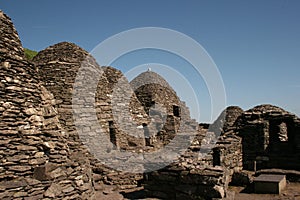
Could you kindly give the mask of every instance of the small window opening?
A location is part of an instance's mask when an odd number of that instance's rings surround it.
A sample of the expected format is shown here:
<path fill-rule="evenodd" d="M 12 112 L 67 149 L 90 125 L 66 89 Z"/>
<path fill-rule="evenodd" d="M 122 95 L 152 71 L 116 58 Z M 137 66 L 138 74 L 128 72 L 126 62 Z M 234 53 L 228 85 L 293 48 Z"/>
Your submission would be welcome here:
<path fill-rule="evenodd" d="M 278 132 L 279 139 L 281 142 L 285 142 L 288 141 L 288 131 L 287 126 L 285 122 L 282 122 L 279 126 L 279 134 Z"/>
<path fill-rule="evenodd" d="M 109 134 L 111 143 L 114 143 L 112 144 L 117 145 L 116 131 L 114 126 L 114 122 L 113 121 L 109 121 Z"/>
<path fill-rule="evenodd" d="M 220 149 L 216 148 L 214 149 L 213 150 L 213 166 L 221 166 L 221 154 Z"/>
<path fill-rule="evenodd" d="M 155 101 L 151 101 L 150 106 L 151 107 L 155 105 Z"/>
<path fill-rule="evenodd" d="M 143 125 L 144 132 L 145 142 L 146 146 L 150 146 L 151 145 L 150 138 L 150 134 L 149 129 L 147 125 L 148 124 L 143 123 L 142 125 Z"/>
<path fill-rule="evenodd" d="M 173 105 L 173 115 L 177 117 L 180 117 L 180 107 L 175 105 Z"/>

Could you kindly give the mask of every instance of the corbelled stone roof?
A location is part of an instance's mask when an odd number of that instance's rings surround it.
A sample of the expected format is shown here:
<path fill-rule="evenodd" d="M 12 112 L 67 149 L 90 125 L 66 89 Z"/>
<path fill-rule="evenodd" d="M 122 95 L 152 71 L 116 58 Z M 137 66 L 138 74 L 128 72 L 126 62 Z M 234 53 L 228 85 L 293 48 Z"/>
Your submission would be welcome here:
<path fill-rule="evenodd" d="M 140 125 L 144 124 L 142 123 L 147 123 L 147 115 L 144 110 L 141 104 L 138 100 L 130 84 L 127 79 L 120 70 L 118 70 L 112 67 L 102 67 L 104 71 L 104 75 L 107 79 L 109 83 L 107 86 L 111 91 L 109 92 L 114 95 L 118 95 L 122 98 L 123 94 L 117 94 L 116 87 L 122 87 L 123 93 L 125 89 L 128 93 L 124 95 L 131 95 L 130 101 L 128 101 L 131 112 L 132 113 L 130 113 L 135 121 Z M 142 115 L 143 117 L 139 116 Z M 124 96 L 123 99 L 125 99 Z M 136 116 L 138 115 L 139 117 Z"/>
<path fill-rule="evenodd" d="M 22 60 L 24 57 L 24 51 L 20 40 L 17 32 L 10 18 L 4 13 L 0 10 L 0 53 L 1 51 L 0 57 L 0 61 L 4 59 L 4 58 L 8 59 L 13 59 Z"/>
<path fill-rule="evenodd" d="M 91 66 L 85 73 L 93 74 L 89 69 L 100 69 L 100 66 L 96 63 L 95 59 L 89 56 L 88 52 L 83 49 L 75 44 L 68 42 L 62 42 L 51 46 L 40 52 L 34 57 L 33 61 L 36 65 L 38 70 L 38 74 L 41 78 L 45 86 L 54 96 L 58 103 L 57 103 L 59 118 L 63 128 L 70 134 L 70 149 L 79 149 L 78 145 L 80 145 L 78 140 L 78 134 L 74 130 L 76 129 L 73 122 L 73 112 L 72 107 L 73 89 L 78 72 L 81 67 Z M 89 63 L 88 66 L 84 64 Z"/>
<path fill-rule="evenodd" d="M 280 107 L 268 104 L 264 104 L 262 105 L 255 106 L 255 107 L 244 112 L 236 121 L 235 126 L 238 127 L 243 127 L 245 124 L 250 123 L 259 123 L 265 120 L 273 119 L 277 119 L 288 118 L 299 121 L 299 119 L 296 115 L 289 112 Z"/>
<path fill-rule="evenodd" d="M 165 79 L 158 74 L 152 71 L 148 70 L 148 71 L 142 73 L 132 80 L 130 83 L 134 90 L 135 90 L 144 85 L 149 84 L 158 84 L 162 86 L 163 87 L 171 89 L 171 87 Z"/>
<path fill-rule="evenodd" d="M 224 110 L 213 124 L 209 127 L 211 131 L 216 132 L 221 131 L 221 135 L 222 134 L 230 130 L 235 128 L 234 125 L 239 116 L 241 116 L 243 113 L 244 112 L 240 107 L 236 106 L 229 106 Z"/>
<path fill-rule="evenodd" d="M 91 133 L 99 131 L 98 127 L 85 124 L 91 122 L 91 110 L 95 109 L 98 121 L 94 122 L 100 125 L 101 131 L 105 132 L 112 143 L 122 148 L 127 148 L 130 144 L 136 146 L 143 146 L 145 142 L 144 138 L 130 136 L 143 130 L 138 131 L 136 125 L 133 131 L 130 131 L 131 135 L 124 133 L 119 127 L 115 120 L 117 116 L 114 116 L 112 105 L 112 93 L 114 85 L 124 76 L 121 72 L 111 67 L 100 67 L 92 56 L 89 55 L 86 51 L 74 44 L 66 42 L 63 42 L 52 46 L 38 53 L 34 60 L 38 69 L 38 74 L 41 76 L 46 88 L 53 93 L 57 103 L 59 118 L 63 128 L 69 137 L 67 143 L 69 147 L 72 151 L 86 152 L 86 156 L 91 161 L 93 169 L 96 171 L 106 172 L 100 179 L 107 183 L 106 177 L 124 177 L 122 178 L 113 178 L 113 184 L 129 184 L 135 175 L 128 176 L 123 173 L 113 174 L 109 173 L 111 170 L 101 164 L 91 153 L 85 151 L 88 150 L 80 143 L 85 139 L 94 141 L 97 147 L 98 141 L 94 137 L 90 137 L 82 139 L 82 134 L 78 137 L 80 133 Z M 141 108 L 131 110 L 133 111 L 124 117 L 129 117 L 132 113 L 132 118 L 140 125 L 144 122 L 142 113 L 138 111 L 145 111 Z M 91 98 L 95 100 L 95 108 L 89 109 L 82 108 L 82 106 L 87 105 Z M 82 109 L 76 111 L 74 116 L 74 109 L 71 109 L 74 105 Z M 112 128 L 115 136 L 113 140 L 111 136 Z M 124 81 L 130 88 L 128 81 L 124 79 Z M 75 105 L 80 102 L 85 105 Z M 75 118 L 80 119 L 80 121 L 74 121 Z M 84 94 L 78 94 L 79 90 Z M 124 179 L 128 179 L 128 182 L 124 182 Z M 107 152 L 103 151 L 104 155 Z"/>
<path fill-rule="evenodd" d="M 33 61 L 38 64 L 43 64 L 51 62 L 60 62 L 75 63 L 82 62 L 87 56 L 88 54 L 89 53 L 77 45 L 69 42 L 62 42 L 57 44 L 56 44 L 49 47 L 44 50 L 40 51 L 34 58 Z"/>
<path fill-rule="evenodd" d="M 261 113 L 277 112 L 284 113 L 289 113 L 289 112 L 280 107 L 269 104 L 263 104 L 261 105 L 255 106 L 255 107 L 246 111 L 246 113 L 260 112 Z"/>
<path fill-rule="evenodd" d="M 8 59 L 17 60 L 22 60 L 24 57 L 24 53 L 21 42 L 19 38 L 18 34 L 10 18 L 4 13 L 0 10 L 0 62 Z"/>
<path fill-rule="evenodd" d="M 80 67 L 87 66 L 82 63 L 88 63 L 94 69 L 100 69 L 100 67 L 92 56 L 90 56 L 88 52 L 83 49 L 75 44 L 68 42 L 62 42 L 51 46 L 41 51 L 34 57 L 33 61 L 36 65 L 38 69 L 38 75 L 40 76 L 48 90 L 52 92 L 60 105 L 71 105 L 72 103 L 73 88 L 74 86 L 76 76 Z M 67 118 L 73 118 L 64 114 L 62 114 L 62 118 L 66 117 Z M 65 118 L 61 122 L 65 125 L 66 121 Z"/>
<path fill-rule="evenodd" d="M 225 124 L 224 125 L 225 127 L 229 127 L 233 126 L 238 117 L 243 114 L 244 110 L 237 106 L 229 106 L 226 110 Z"/>
<path fill-rule="evenodd" d="M 163 77 L 156 73 L 149 70 L 143 73 L 142 73 L 135 78 L 130 83 L 137 97 L 141 103 L 144 107 L 145 111 L 148 113 L 151 106 L 153 106 L 153 103 L 159 104 L 165 108 L 167 113 L 172 113 L 173 111 L 173 107 L 171 106 L 175 105 L 179 106 L 180 105 L 180 101 L 176 93 Z"/>

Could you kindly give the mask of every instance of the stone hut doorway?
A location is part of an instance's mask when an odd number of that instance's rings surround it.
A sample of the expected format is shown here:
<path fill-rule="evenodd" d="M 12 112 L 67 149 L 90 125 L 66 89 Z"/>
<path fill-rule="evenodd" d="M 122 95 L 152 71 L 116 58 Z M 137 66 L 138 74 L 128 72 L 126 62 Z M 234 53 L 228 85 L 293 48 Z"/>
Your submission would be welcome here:
<path fill-rule="evenodd" d="M 109 130 L 110 142 L 113 143 L 117 148 L 117 140 L 116 133 L 116 129 L 114 125 L 114 122 L 112 121 L 107 122 L 109 123 Z"/>

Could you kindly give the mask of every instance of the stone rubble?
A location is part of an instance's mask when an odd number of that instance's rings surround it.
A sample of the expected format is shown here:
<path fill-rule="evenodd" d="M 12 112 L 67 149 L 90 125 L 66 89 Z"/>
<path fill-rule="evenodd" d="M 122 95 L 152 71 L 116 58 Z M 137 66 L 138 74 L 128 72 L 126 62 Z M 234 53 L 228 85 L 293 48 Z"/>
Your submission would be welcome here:
<path fill-rule="evenodd" d="M 51 46 L 42 51 L 30 62 L 25 59 L 22 44 L 10 18 L 0 10 L 0 178 L 0 199 L 30 200 L 39 199 L 125 199 L 120 193 L 127 194 L 143 188 L 148 197 L 164 199 L 203 199 L 225 198 L 230 195 L 227 191 L 229 183 L 237 185 L 249 184 L 256 170 L 260 173 L 286 173 L 293 179 L 299 180 L 300 162 L 300 118 L 278 107 L 270 105 L 261 105 L 245 111 L 235 106 L 227 107 L 213 124 L 199 124 L 190 117 L 189 110 L 169 84 L 158 74 L 149 70 L 141 74 L 129 83 L 121 71 L 110 67 L 100 67 L 94 58 L 75 44 L 64 42 Z M 115 170 L 114 165 L 120 167 Z"/>

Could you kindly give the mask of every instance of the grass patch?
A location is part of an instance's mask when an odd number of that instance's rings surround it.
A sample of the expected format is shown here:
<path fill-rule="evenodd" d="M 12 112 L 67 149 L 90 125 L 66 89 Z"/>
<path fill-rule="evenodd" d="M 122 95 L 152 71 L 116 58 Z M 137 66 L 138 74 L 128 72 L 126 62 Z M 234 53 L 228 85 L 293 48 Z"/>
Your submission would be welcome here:
<path fill-rule="evenodd" d="M 24 49 L 25 55 L 28 60 L 32 60 L 38 53 L 38 52 L 25 48 Z"/>

